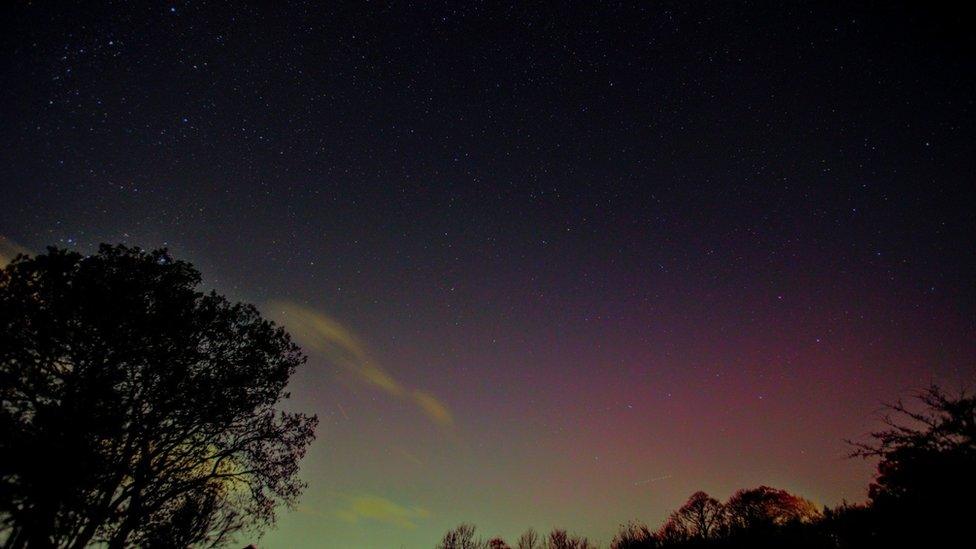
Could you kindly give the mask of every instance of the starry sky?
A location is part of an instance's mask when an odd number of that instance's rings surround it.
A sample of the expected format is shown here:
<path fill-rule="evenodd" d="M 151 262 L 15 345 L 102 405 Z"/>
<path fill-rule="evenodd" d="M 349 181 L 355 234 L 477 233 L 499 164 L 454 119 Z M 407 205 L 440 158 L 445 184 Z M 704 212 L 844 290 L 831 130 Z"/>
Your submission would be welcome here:
<path fill-rule="evenodd" d="M 100 241 L 169 249 L 202 269 L 206 284 L 235 299 L 252 302 L 295 334 L 311 358 L 293 380 L 290 406 L 319 414 L 321 425 L 302 472 L 309 485 L 300 505 L 260 542 L 263 547 L 430 548 L 445 530 L 464 520 L 511 539 L 524 529 L 561 526 L 606 542 L 622 521 L 639 518 L 654 525 L 698 488 L 723 499 L 738 488 L 770 483 L 828 504 L 864 500 L 873 465 L 847 459 L 844 439 L 860 437 L 877 425 L 879 404 L 933 382 L 959 387 L 976 376 L 974 169 L 976 134 L 974 35 L 967 19 L 946 5 L 689 2 L 391 2 L 5 2 L 0 20 L 0 254 L 52 244 L 91 251 Z"/>

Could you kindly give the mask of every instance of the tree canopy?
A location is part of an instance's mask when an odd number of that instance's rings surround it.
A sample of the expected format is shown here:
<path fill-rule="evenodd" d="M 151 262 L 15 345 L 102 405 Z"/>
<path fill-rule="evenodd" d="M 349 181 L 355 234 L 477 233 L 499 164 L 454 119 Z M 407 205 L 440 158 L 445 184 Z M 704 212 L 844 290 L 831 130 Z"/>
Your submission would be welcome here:
<path fill-rule="evenodd" d="M 314 436 L 315 416 L 279 410 L 289 378 L 306 359 L 284 330 L 263 319 L 254 306 L 231 302 L 214 292 L 200 292 L 201 274 L 187 262 L 175 260 L 165 251 L 102 245 L 96 254 L 88 256 L 54 247 L 35 257 L 20 256 L 0 272 L 0 534 L 8 547 L 83 547 L 94 543 L 112 548 L 134 547 L 218 546 L 243 530 L 259 531 L 273 523 L 277 506 L 294 504 L 304 487 L 298 476 L 299 462 Z"/>
<path fill-rule="evenodd" d="M 869 487 L 869 499 L 876 518 L 878 531 L 894 540 L 904 541 L 923 536 L 928 540 L 952 540 L 968 533 L 968 524 L 973 506 L 972 498 L 976 488 L 976 397 L 966 391 L 953 396 L 934 386 L 920 393 L 910 402 L 899 401 L 887 406 L 889 413 L 884 417 L 885 429 L 872 433 L 871 442 L 855 444 L 854 456 L 879 459 L 876 477 Z"/>

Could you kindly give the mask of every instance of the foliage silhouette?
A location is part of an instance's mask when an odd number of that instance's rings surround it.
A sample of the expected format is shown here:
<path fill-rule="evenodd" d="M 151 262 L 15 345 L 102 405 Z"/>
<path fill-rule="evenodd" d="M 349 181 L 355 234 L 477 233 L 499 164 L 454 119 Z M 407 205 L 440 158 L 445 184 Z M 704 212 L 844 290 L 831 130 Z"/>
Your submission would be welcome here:
<path fill-rule="evenodd" d="M 135 547 L 219 546 L 244 529 L 257 533 L 274 522 L 277 505 L 295 503 L 304 486 L 297 476 L 299 462 L 314 436 L 315 416 L 277 411 L 290 376 L 305 358 L 283 330 L 263 319 L 253 305 L 233 304 L 219 294 L 198 292 L 201 276 L 190 264 L 172 259 L 165 250 L 149 251 L 103 244 L 96 255 L 86 256 L 54 247 L 33 258 L 21 256 L 0 271 L 0 534 L 8 548 L 105 546 L 111 549 Z"/>
<path fill-rule="evenodd" d="M 640 522 L 632 521 L 623 525 L 611 542 L 610 549 L 652 549 L 658 547 L 658 539 L 646 524 Z"/>
<path fill-rule="evenodd" d="M 437 547 L 437 549 L 486 549 L 489 547 L 487 542 L 475 537 L 476 533 L 476 527 L 470 524 L 463 523 L 446 533 Z"/>
<path fill-rule="evenodd" d="M 499 537 L 495 537 L 488 541 L 486 547 L 489 549 L 512 549 L 503 539 Z"/>
<path fill-rule="evenodd" d="M 591 544 L 587 538 L 570 534 L 566 530 L 558 529 L 554 529 L 547 538 L 544 547 L 546 549 L 595 549 L 595 545 Z"/>
<path fill-rule="evenodd" d="M 516 544 L 516 549 L 595 549 L 595 546 L 587 538 L 567 533 L 565 530 L 555 529 L 543 539 L 534 529 L 529 529 L 521 535 Z M 476 537 L 476 527 L 467 523 L 463 523 L 444 534 L 436 549 L 510 549 L 509 545 L 499 536 L 486 541 Z"/>
<path fill-rule="evenodd" d="M 807 499 L 791 494 L 787 491 L 766 486 L 761 486 L 754 489 L 740 490 L 733 494 L 724 505 L 725 509 L 727 526 L 731 531 L 756 531 L 783 526 L 794 522 L 807 523 L 819 518 L 820 512 L 814 504 Z"/>
<path fill-rule="evenodd" d="M 702 491 L 693 494 L 681 508 L 671 514 L 662 528 L 660 537 L 682 541 L 695 539 L 702 540 L 712 539 L 727 527 L 727 509 L 719 501 Z"/>
<path fill-rule="evenodd" d="M 888 428 L 872 434 L 870 443 L 855 443 L 854 456 L 879 459 L 877 474 L 869 489 L 870 506 L 875 518 L 878 538 L 888 543 L 948 543 L 971 536 L 969 525 L 973 510 L 972 498 L 976 490 L 976 397 L 963 391 L 957 396 L 949 396 L 940 388 L 933 386 L 917 395 L 912 403 L 900 401 L 889 405 L 884 421 Z"/>

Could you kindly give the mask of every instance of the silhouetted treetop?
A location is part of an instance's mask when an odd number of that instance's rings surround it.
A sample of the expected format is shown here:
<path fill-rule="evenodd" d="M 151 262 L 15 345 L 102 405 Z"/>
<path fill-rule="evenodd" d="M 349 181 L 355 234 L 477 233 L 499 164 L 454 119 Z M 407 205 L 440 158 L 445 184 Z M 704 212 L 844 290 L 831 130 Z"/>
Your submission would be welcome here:
<path fill-rule="evenodd" d="M 922 392 L 911 402 L 900 401 L 887 406 L 889 412 L 883 419 L 888 428 L 872 434 L 872 443 L 855 443 L 854 456 L 879 459 L 876 477 L 868 489 L 873 511 L 880 521 L 878 529 L 900 540 L 912 539 L 921 532 L 926 532 L 927 541 L 956 539 L 966 532 L 973 505 L 961 500 L 969 500 L 976 491 L 976 397 L 964 391 L 953 397 L 934 385 Z"/>
<path fill-rule="evenodd" d="M 727 521 L 726 509 L 719 501 L 702 491 L 698 491 L 690 496 L 684 505 L 670 515 L 661 531 L 662 537 L 685 540 L 691 539 L 710 540 L 725 527 Z"/>
<path fill-rule="evenodd" d="M 297 476 L 299 462 L 313 437 L 316 417 L 278 411 L 288 379 L 305 358 L 282 329 L 263 319 L 254 306 L 230 302 L 219 294 L 199 292 L 200 274 L 188 263 L 172 259 L 165 250 L 145 251 L 138 248 L 102 245 L 96 255 L 87 256 L 54 247 L 35 257 L 21 257 L 0 271 L 0 526 L 10 547 L 81 547 L 97 543 L 112 548 L 222 545 L 241 529 L 260 529 L 273 522 L 277 505 L 295 503 L 304 486 Z"/>
<path fill-rule="evenodd" d="M 733 529 L 752 530 L 768 526 L 779 526 L 794 522 L 809 522 L 820 517 L 820 510 L 811 501 L 783 490 L 764 486 L 756 488 L 740 490 L 733 494 L 725 504 L 725 510 L 729 527 Z"/>
<path fill-rule="evenodd" d="M 476 527 L 470 524 L 464 523 L 446 533 L 439 544 L 437 545 L 437 549 L 487 549 L 488 543 L 481 539 L 476 537 Z"/>
<path fill-rule="evenodd" d="M 658 547 L 657 538 L 647 525 L 641 522 L 632 521 L 623 525 L 611 541 L 610 549 L 652 549 Z"/>
<path fill-rule="evenodd" d="M 540 536 L 535 530 L 530 528 L 520 535 L 519 539 L 517 540 L 516 549 L 542 549 L 542 542 Z"/>

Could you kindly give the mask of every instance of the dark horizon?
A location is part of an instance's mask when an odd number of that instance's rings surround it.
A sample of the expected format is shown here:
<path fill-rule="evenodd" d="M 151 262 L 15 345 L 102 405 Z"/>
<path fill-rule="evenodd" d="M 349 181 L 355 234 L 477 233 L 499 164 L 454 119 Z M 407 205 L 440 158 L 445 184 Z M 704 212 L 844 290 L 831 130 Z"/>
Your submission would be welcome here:
<path fill-rule="evenodd" d="M 961 14 L 939 5 L 703 4 L 371 4 L 230 6 L 200 2 L 162 2 L 137 5 L 13 4 L 4 7 L 0 77 L 0 259 L 53 244 L 92 254 L 102 242 L 168 249 L 200 268 L 207 287 L 257 307 L 292 332 L 310 358 L 290 383 L 294 408 L 318 414 L 321 423 L 300 474 L 310 486 L 259 547 L 316 547 L 315 539 L 333 539 L 337 547 L 430 547 L 449 529 L 464 521 L 513 541 L 527 526 L 542 531 L 561 526 L 605 543 L 627 519 L 657 524 L 698 489 L 724 500 L 739 488 L 774 485 L 824 505 L 865 501 L 874 463 L 848 459 L 847 439 L 861 440 L 879 425 L 880 406 L 934 383 L 953 390 L 976 380 L 976 336 L 974 37 Z"/>

